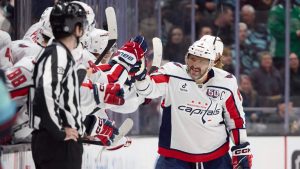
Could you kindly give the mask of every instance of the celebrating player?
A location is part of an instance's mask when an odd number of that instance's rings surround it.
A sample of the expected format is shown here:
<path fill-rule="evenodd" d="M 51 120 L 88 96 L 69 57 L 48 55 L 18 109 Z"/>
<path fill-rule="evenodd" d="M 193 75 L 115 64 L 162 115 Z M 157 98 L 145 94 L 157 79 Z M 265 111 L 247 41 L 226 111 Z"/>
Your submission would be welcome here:
<path fill-rule="evenodd" d="M 158 152 L 160 155 L 155 169 L 174 169 L 178 168 L 183 169 L 201 168 L 210 169 L 235 169 L 241 166 L 244 168 L 251 168 L 252 162 L 252 156 L 247 138 L 242 100 L 235 77 L 231 74 L 218 68 L 213 67 L 218 54 L 216 49 L 220 47 L 220 39 L 209 35 L 205 35 L 199 40 L 193 43 L 189 48 L 186 57 L 186 65 L 171 62 L 166 64 L 156 72 L 138 79 L 135 83 L 138 93 L 148 98 L 156 98 L 162 95 L 162 123 L 160 128 Z M 235 145 L 231 148 L 232 154 L 232 160 L 230 160 L 229 149 L 229 138 L 228 131 Z"/>

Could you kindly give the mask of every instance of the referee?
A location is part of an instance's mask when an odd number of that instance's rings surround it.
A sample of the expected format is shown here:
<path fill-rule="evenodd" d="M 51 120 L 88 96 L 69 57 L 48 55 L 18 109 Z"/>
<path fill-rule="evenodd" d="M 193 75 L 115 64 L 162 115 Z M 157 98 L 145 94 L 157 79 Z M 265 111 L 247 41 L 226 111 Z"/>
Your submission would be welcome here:
<path fill-rule="evenodd" d="M 45 49 L 39 60 L 37 61 L 33 77 L 35 84 L 35 88 L 34 97 L 32 105 L 34 128 L 32 140 L 32 153 L 34 162 L 37 169 L 80 169 L 82 161 L 83 145 L 77 140 L 82 136 L 83 132 L 82 114 L 80 108 L 80 103 L 78 75 L 75 69 L 75 61 L 70 51 L 77 47 L 80 38 L 83 34 L 87 24 L 86 13 L 81 5 L 73 3 L 59 3 L 54 6 L 50 16 L 50 22 L 55 40 L 49 45 Z"/>

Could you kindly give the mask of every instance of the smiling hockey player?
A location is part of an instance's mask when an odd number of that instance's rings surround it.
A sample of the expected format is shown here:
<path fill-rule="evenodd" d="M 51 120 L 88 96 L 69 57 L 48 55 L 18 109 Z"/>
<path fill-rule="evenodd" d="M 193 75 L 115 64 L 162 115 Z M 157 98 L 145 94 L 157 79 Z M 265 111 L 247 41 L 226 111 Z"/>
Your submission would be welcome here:
<path fill-rule="evenodd" d="M 192 169 L 196 168 L 213 169 L 235 169 L 241 166 L 244 168 L 251 168 L 252 158 L 247 137 L 245 126 L 244 112 L 242 106 L 242 99 L 239 92 L 236 79 L 232 74 L 217 68 L 213 67 L 216 56 L 221 53 L 215 53 L 220 46 L 223 48 L 223 44 L 220 39 L 207 34 L 190 46 L 186 58 L 186 65 L 182 65 L 178 63 L 168 63 L 150 76 L 140 79 L 135 83 L 138 93 L 148 98 L 156 98 L 162 95 L 162 123 L 160 128 L 158 152 L 160 155 L 155 169 Z M 232 148 L 232 163 L 229 154 L 229 136 L 235 144 Z"/>

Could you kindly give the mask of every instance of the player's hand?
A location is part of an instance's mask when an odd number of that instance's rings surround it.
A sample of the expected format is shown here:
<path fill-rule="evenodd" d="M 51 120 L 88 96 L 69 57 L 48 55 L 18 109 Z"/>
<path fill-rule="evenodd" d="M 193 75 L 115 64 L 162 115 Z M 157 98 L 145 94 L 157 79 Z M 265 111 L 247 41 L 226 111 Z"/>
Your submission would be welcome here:
<path fill-rule="evenodd" d="M 131 69 L 134 69 L 136 64 L 140 64 L 138 62 L 142 59 L 143 59 L 145 54 L 147 50 L 147 44 L 144 37 L 139 35 L 137 36 L 126 43 L 118 50 L 117 57 L 115 59 L 118 63 L 123 65 L 128 71 L 134 72 L 135 71 Z"/>
<path fill-rule="evenodd" d="M 119 133 L 118 129 L 114 126 L 114 121 L 112 121 L 108 119 L 104 119 L 94 115 L 90 115 L 88 116 L 87 116 L 84 122 L 84 123 L 86 127 L 86 134 L 88 135 L 90 139 L 97 140 L 101 141 L 103 145 L 107 146 L 111 145 L 114 140 L 115 136 L 115 135 L 119 134 Z"/>
<path fill-rule="evenodd" d="M 250 149 L 250 144 L 247 142 L 242 144 L 234 146 L 231 148 L 232 154 L 232 159 L 233 169 L 239 169 L 239 167 L 242 167 L 242 169 L 251 169 L 252 164 L 252 160 L 253 156 Z"/>
<path fill-rule="evenodd" d="M 99 99 L 99 103 L 104 103 L 116 105 L 123 105 L 125 101 L 124 98 L 124 91 L 121 87 L 120 84 L 114 83 L 102 84 L 104 83 L 97 83 L 93 85 L 94 87 L 94 94 L 96 102 L 97 102 L 97 99 Z"/>
<path fill-rule="evenodd" d="M 86 80 L 82 85 L 82 86 L 87 87 L 93 90 L 94 98 L 94 99 L 97 104 L 104 103 L 115 105 L 123 105 L 125 101 L 124 98 L 124 91 L 121 87 L 120 84 L 114 83 L 102 84 L 104 83 L 94 83 L 90 80 Z"/>
<path fill-rule="evenodd" d="M 141 61 L 138 62 L 135 67 L 130 70 L 136 69 L 135 70 L 130 72 L 130 75 L 136 80 L 141 81 L 145 79 L 147 74 L 146 63 L 145 58 L 142 58 Z"/>
<path fill-rule="evenodd" d="M 73 140 L 77 142 L 78 136 L 79 138 L 78 131 L 77 130 L 72 128 L 67 127 L 63 128 L 65 129 L 66 136 L 64 140 L 66 141 L 69 140 Z"/>

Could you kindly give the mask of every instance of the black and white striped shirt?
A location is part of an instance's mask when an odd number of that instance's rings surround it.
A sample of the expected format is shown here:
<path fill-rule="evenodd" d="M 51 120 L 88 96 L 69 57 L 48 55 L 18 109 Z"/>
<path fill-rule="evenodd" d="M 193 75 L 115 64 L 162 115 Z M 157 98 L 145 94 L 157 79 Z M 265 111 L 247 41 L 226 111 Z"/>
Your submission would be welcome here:
<path fill-rule="evenodd" d="M 78 130 L 79 134 L 82 135 L 83 131 L 82 116 L 80 106 L 79 82 L 78 79 L 75 62 L 71 53 L 61 42 L 54 42 L 47 47 L 37 63 L 34 76 L 35 84 L 35 91 L 32 109 L 33 109 L 35 128 L 41 130 L 46 130 L 59 140 L 63 140 L 65 137 L 64 127 L 70 127 Z"/>

